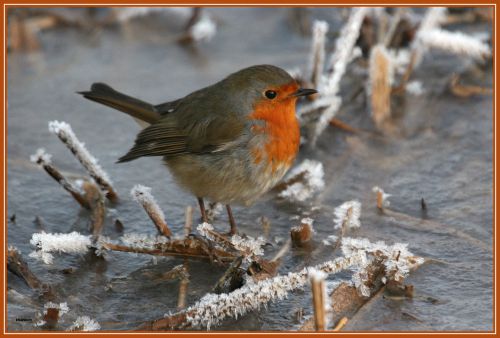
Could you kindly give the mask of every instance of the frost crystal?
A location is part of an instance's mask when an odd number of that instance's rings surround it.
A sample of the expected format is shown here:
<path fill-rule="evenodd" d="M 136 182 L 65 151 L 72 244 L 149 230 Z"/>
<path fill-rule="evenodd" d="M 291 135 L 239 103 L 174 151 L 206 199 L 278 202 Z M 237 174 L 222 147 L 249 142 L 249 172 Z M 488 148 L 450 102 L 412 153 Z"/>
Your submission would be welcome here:
<path fill-rule="evenodd" d="M 74 330 L 83 331 L 96 331 L 101 329 L 100 324 L 95 320 L 87 316 L 79 316 L 74 322 L 67 330 L 68 331 L 76 331 Z"/>
<path fill-rule="evenodd" d="M 189 31 L 192 38 L 196 41 L 209 41 L 215 36 L 217 31 L 217 27 L 214 21 L 207 15 L 202 15 L 199 21 L 198 21 L 191 27 Z"/>
<path fill-rule="evenodd" d="M 211 236 L 209 233 L 210 231 L 214 231 L 214 229 L 212 225 L 206 222 L 203 223 L 198 225 L 197 230 L 202 236 L 209 238 L 211 238 Z"/>
<path fill-rule="evenodd" d="M 287 176 L 287 180 L 304 173 L 304 178 L 301 182 L 296 182 L 290 185 L 284 190 L 279 193 L 280 197 L 288 199 L 292 201 L 297 201 L 302 202 L 312 197 L 317 192 L 323 189 L 325 185 L 324 180 L 324 171 L 322 163 L 317 161 L 306 159 L 297 166 L 293 168 Z"/>
<path fill-rule="evenodd" d="M 159 235 L 152 235 L 137 233 L 128 233 L 123 235 L 123 236 L 119 238 L 122 243 L 128 246 L 133 248 L 154 249 L 158 245 L 169 243 L 169 239 L 167 237 Z"/>
<path fill-rule="evenodd" d="M 262 247 L 266 243 L 263 237 L 259 237 L 255 239 L 251 237 L 243 238 L 238 235 L 233 235 L 230 240 L 236 249 L 246 253 L 251 256 L 260 256 L 264 254 Z"/>
<path fill-rule="evenodd" d="M 49 252 L 78 253 L 85 253 L 91 245 L 91 236 L 86 236 L 76 232 L 66 234 L 60 233 L 48 233 L 42 232 L 33 234 L 30 243 L 36 247 L 36 251 L 32 252 L 29 256 L 41 260 L 46 264 L 52 264 L 53 260 L 53 256 Z"/>
<path fill-rule="evenodd" d="M 351 228 L 360 227 L 361 203 L 358 201 L 354 200 L 350 201 L 344 203 L 338 207 L 334 211 L 334 219 L 335 229 L 342 229 L 345 223 L 346 228 Z"/>
<path fill-rule="evenodd" d="M 339 237 L 334 235 L 330 235 L 325 239 L 323 239 L 323 245 L 333 245 L 337 242 L 338 238 Z"/>
<path fill-rule="evenodd" d="M 411 81 L 407 83 L 406 88 L 406 92 L 415 96 L 419 96 L 423 94 L 424 92 L 423 86 L 421 81 L 417 81 L 415 80 L 416 81 Z"/>
<path fill-rule="evenodd" d="M 34 163 L 36 163 L 41 159 L 42 162 L 46 164 L 50 164 L 52 156 L 52 155 L 46 152 L 44 148 L 40 148 L 38 149 L 37 149 L 36 153 L 30 156 L 30 161 Z"/>
<path fill-rule="evenodd" d="M 330 105 L 325 109 L 320 117 L 315 129 L 315 133 L 313 143 L 326 128 L 330 120 L 334 117 L 340 106 L 342 101 L 338 94 L 340 86 L 340 81 L 346 71 L 348 63 L 351 59 L 352 52 L 360 33 L 360 29 L 364 18 L 368 11 L 368 7 L 352 8 L 348 21 L 342 29 L 336 41 L 335 51 L 331 58 L 330 63 L 333 69 L 333 71 L 326 81 L 324 85 L 319 88 L 320 93 L 323 92 L 325 97 L 330 97 Z"/>

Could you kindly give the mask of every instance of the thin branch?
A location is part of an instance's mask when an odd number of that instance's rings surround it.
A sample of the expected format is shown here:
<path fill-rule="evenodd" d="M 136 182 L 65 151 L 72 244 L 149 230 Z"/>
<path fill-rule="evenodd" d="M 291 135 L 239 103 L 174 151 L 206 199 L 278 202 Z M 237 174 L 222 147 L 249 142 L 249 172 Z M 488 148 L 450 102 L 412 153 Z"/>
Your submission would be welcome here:
<path fill-rule="evenodd" d="M 84 144 L 80 142 L 74 133 L 70 125 L 65 122 L 53 121 L 49 123 L 49 131 L 57 135 L 61 141 L 65 144 L 80 162 L 89 174 L 104 191 L 106 191 L 106 197 L 113 202 L 117 201 L 118 196 L 111 184 L 111 182 L 106 172 L 99 166 L 95 157 L 91 155 L 89 151 L 85 148 Z"/>
<path fill-rule="evenodd" d="M 141 204 L 148 215 L 155 225 L 157 229 L 160 234 L 170 238 L 173 235 L 166 222 L 164 214 L 151 193 L 151 188 L 145 186 L 139 185 L 135 185 L 131 191 L 131 195 L 137 202 Z"/>
<path fill-rule="evenodd" d="M 30 160 L 35 163 L 39 165 L 55 180 L 67 191 L 71 194 L 74 199 L 85 209 L 90 209 L 90 206 L 86 198 L 82 194 L 80 190 L 64 177 L 64 176 L 56 167 L 51 164 L 51 155 L 45 152 L 45 150 L 41 148 L 37 150 L 36 154 L 30 156 Z"/>

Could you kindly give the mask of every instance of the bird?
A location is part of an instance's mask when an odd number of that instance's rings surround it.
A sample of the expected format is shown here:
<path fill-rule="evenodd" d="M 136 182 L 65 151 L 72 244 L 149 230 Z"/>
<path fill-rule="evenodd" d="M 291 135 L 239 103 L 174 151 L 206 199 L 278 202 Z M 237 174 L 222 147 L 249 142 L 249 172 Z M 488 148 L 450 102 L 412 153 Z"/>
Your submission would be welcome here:
<path fill-rule="evenodd" d="M 225 204 L 230 225 L 229 234 L 233 235 L 238 232 L 231 205 L 250 206 L 279 182 L 291 167 L 299 150 L 300 138 L 300 127 L 295 113 L 298 98 L 318 93 L 315 89 L 301 88 L 295 79 L 283 69 L 272 65 L 255 65 L 236 71 L 218 82 L 175 100 L 155 105 L 121 93 L 103 83 L 93 83 L 89 91 L 77 92 L 86 98 L 128 114 L 137 120 L 144 128 L 138 133 L 133 146 L 126 154 L 118 159 L 118 163 L 131 161 L 141 157 L 154 156 L 161 157 L 177 183 L 197 197 L 202 220 L 208 222 L 204 200 Z"/>

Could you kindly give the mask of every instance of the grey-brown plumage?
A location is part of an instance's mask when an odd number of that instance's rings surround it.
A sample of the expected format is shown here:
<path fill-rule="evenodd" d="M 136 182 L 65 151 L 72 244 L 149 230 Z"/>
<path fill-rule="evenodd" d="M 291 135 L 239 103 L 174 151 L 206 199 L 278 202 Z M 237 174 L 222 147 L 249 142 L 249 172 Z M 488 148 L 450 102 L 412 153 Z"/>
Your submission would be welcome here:
<path fill-rule="evenodd" d="M 216 84 L 203 88 L 175 101 L 154 105 L 123 94 L 102 83 L 93 84 L 90 91 L 80 93 L 86 98 L 119 110 L 149 124 L 138 135 L 132 148 L 118 162 L 125 162 L 144 156 L 161 156 L 178 182 L 198 197 L 204 197 L 216 202 L 250 204 L 277 183 L 286 173 L 297 153 L 299 140 L 299 129 L 295 114 L 295 101 L 298 96 L 313 94 L 315 90 L 300 90 L 294 79 L 282 69 L 269 65 L 260 65 L 246 68 L 232 74 Z"/>

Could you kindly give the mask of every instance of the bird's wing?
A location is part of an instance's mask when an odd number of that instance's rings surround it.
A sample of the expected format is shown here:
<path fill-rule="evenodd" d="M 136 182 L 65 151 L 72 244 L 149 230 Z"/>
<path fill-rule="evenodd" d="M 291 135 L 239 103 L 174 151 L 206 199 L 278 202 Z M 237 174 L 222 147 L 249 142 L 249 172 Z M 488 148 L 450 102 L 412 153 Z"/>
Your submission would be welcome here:
<path fill-rule="evenodd" d="M 135 140 L 135 144 L 129 152 L 118 160 L 118 162 L 124 162 L 145 156 L 173 156 L 190 153 L 195 154 L 218 152 L 225 150 L 229 150 L 238 145 L 240 137 L 244 132 L 244 121 L 233 116 L 227 116 L 204 114 L 204 118 L 197 119 L 182 120 L 183 116 L 177 116 L 166 114 L 157 122 L 151 125 L 140 132 Z"/>

